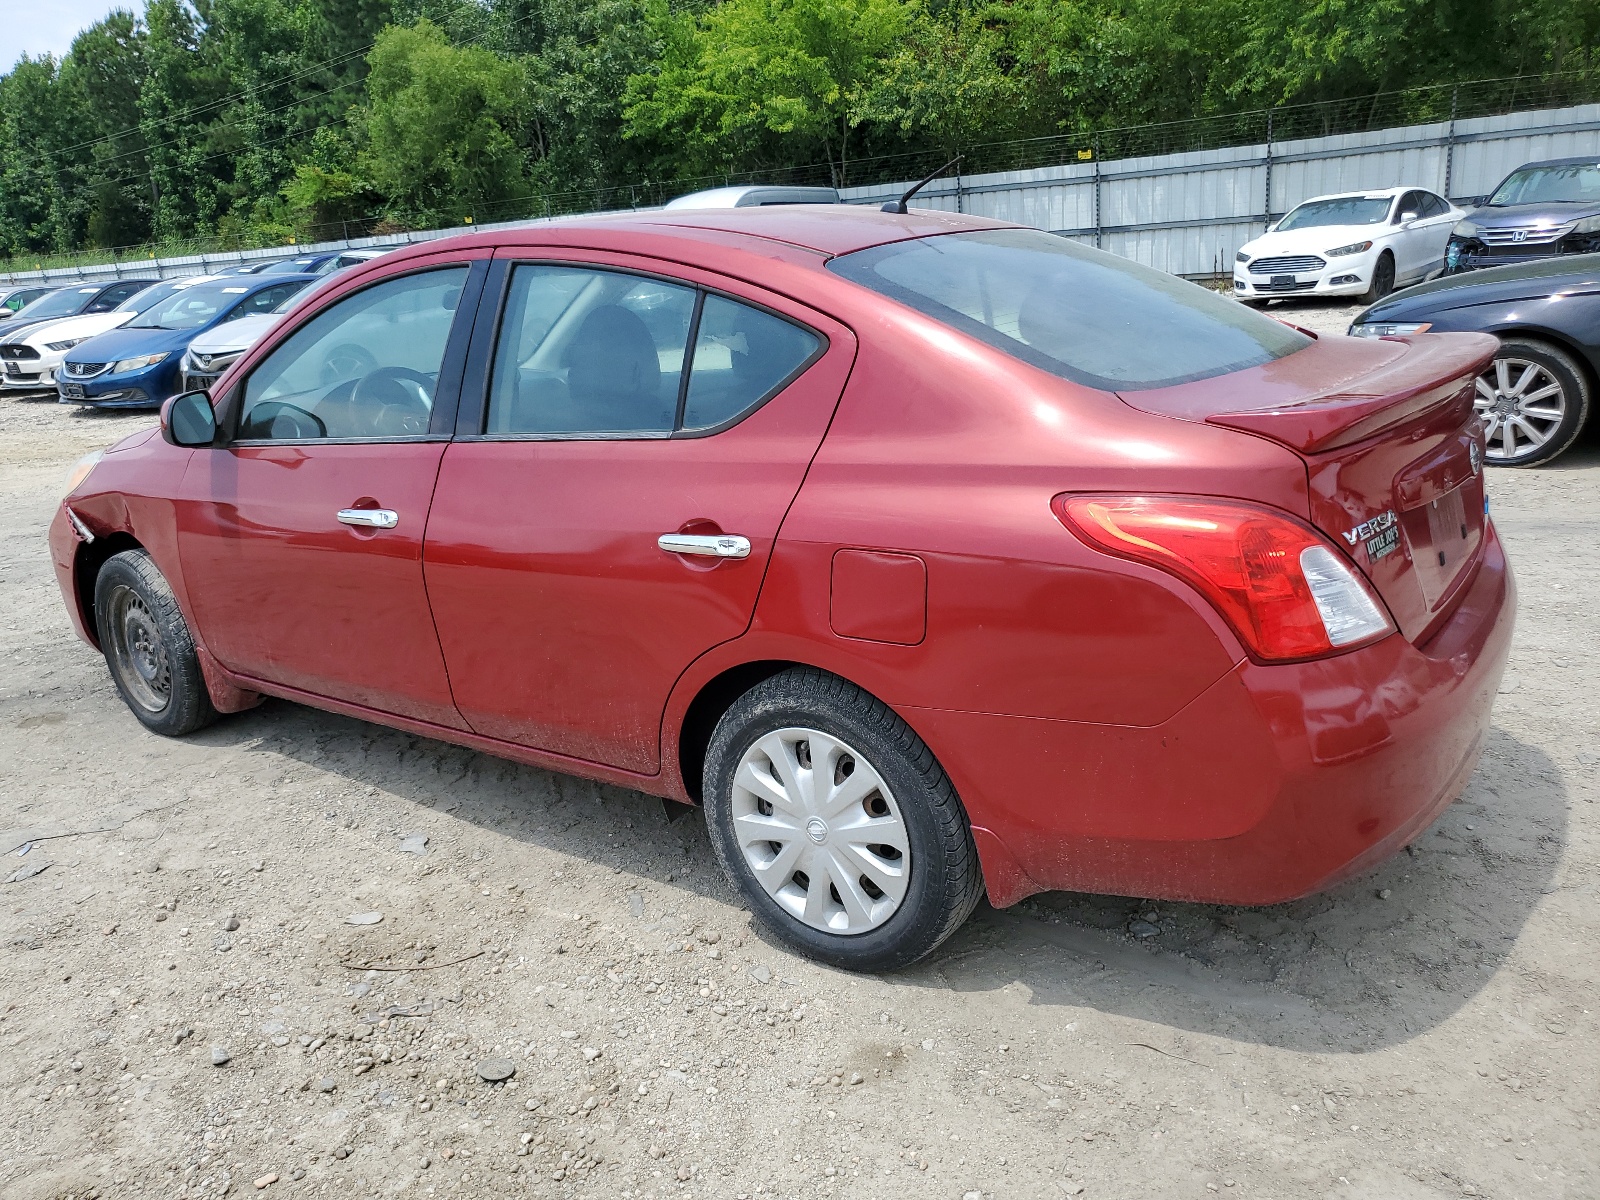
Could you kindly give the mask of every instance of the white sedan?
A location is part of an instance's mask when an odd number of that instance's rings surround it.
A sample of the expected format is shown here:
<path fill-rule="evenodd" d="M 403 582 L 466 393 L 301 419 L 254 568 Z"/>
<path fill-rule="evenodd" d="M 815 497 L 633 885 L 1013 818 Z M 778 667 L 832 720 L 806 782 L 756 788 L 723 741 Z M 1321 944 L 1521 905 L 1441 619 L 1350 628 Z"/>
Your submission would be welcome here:
<path fill-rule="evenodd" d="M 1443 269 L 1445 248 L 1453 227 L 1466 213 L 1427 189 L 1401 187 L 1378 191 L 1356 192 L 1312 198 L 1298 205 L 1260 237 L 1244 245 L 1235 255 L 1234 294 L 1247 303 L 1263 307 L 1270 299 L 1292 296 L 1355 296 L 1368 305 L 1399 287 L 1423 280 Z"/>

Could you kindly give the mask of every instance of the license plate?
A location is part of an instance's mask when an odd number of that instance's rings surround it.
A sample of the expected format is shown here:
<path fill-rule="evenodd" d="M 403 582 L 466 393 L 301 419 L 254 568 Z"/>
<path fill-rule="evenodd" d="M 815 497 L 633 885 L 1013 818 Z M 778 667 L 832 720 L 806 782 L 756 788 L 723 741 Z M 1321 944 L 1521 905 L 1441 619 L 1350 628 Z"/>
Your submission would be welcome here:
<path fill-rule="evenodd" d="M 74 383 L 64 383 L 62 386 L 62 395 L 68 399 L 76 399 L 80 400 L 85 398 L 84 388 L 82 384 Z"/>
<path fill-rule="evenodd" d="M 1297 281 L 1295 275 L 1275 275 L 1270 277 L 1270 285 L 1274 287 L 1284 287 L 1293 286 Z"/>
<path fill-rule="evenodd" d="M 8 362 L 5 364 L 7 375 L 16 376 L 21 374 L 20 368 L 16 362 Z"/>

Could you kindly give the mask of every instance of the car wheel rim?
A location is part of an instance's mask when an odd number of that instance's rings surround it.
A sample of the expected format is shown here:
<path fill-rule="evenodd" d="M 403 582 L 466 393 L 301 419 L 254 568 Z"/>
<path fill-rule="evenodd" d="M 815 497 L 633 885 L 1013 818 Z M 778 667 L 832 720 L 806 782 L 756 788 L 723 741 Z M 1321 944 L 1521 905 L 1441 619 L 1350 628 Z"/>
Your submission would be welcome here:
<path fill-rule="evenodd" d="M 1492 461 L 1504 461 L 1521 457 L 1541 448 L 1553 438 L 1568 412 L 1564 388 L 1543 365 L 1523 358 L 1507 357 L 1495 359 L 1476 381 L 1475 406 L 1486 426 L 1486 455 Z"/>
<path fill-rule="evenodd" d="M 171 697 L 171 660 L 157 622 L 142 598 L 131 588 L 119 585 L 112 593 L 109 607 L 112 660 L 118 676 L 128 693 L 140 707 L 151 713 L 159 713 L 167 707 Z"/>
<path fill-rule="evenodd" d="M 879 927 L 902 907 L 912 868 L 909 837 L 900 809 L 886 781 L 859 751 L 831 735 L 808 728 L 785 728 L 766 734 L 748 748 L 738 764 L 732 788 L 732 829 L 746 864 L 760 886 L 786 913 L 808 926 L 830 934 L 857 935 Z"/>

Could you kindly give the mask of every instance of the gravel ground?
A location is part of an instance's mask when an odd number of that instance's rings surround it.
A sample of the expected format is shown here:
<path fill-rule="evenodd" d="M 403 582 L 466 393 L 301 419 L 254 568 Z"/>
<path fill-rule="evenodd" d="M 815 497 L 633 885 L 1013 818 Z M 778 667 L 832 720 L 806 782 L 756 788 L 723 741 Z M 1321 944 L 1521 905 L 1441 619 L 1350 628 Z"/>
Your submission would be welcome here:
<path fill-rule="evenodd" d="M 659 802 L 273 700 L 182 742 L 148 736 L 120 705 L 99 659 L 69 633 L 43 539 L 68 463 L 150 421 L 149 415 L 101 416 L 10 398 L 0 401 L 0 615 L 8 666 L 0 683 L 0 1045 L 0 1194 L 10 1199 L 241 1194 L 492 1197 L 955 1197 L 1594 1197 L 1600 1194 L 1600 1073 L 1596 1047 L 1597 859 L 1600 457 L 1593 440 L 1544 471 L 1493 473 L 1494 511 L 1521 579 L 1522 617 L 1490 744 L 1467 793 L 1413 849 L 1365 877 L 1297 904 L 1254 910 L 1051 893 L 1002 913 L 984 908 L 932 961 L 897 977 L 854 977 L 808 964 L 760 942 L 721 881 L 697 816 L 669 822 Z M 1273 313 L 1334 332 L 1354 310 L 1304 304 Z"/>

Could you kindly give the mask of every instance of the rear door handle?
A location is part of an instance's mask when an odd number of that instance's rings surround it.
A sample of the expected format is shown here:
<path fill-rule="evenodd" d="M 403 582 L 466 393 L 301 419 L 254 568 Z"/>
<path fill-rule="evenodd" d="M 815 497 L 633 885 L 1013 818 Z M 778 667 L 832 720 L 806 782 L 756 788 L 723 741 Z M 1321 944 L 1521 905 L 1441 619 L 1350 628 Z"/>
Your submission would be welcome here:
<path fill-rule="evenodd" d="M 398 513 L 392 510 L 378 509 L 345 509 L 337 512 L 337 520 L 347 525 L 381 529 L 392 529 L 397 526 L 399 519 Z"/>
<path fill-rule="evenodd" d="M 743 559 L 749 556 L 751 549 L 750 541 L 743 536 L 722 534 L 714 535 L 700 535 L 672 533 L 659 535 L 658 548 L 670 553 L 729 559 Z"/>

